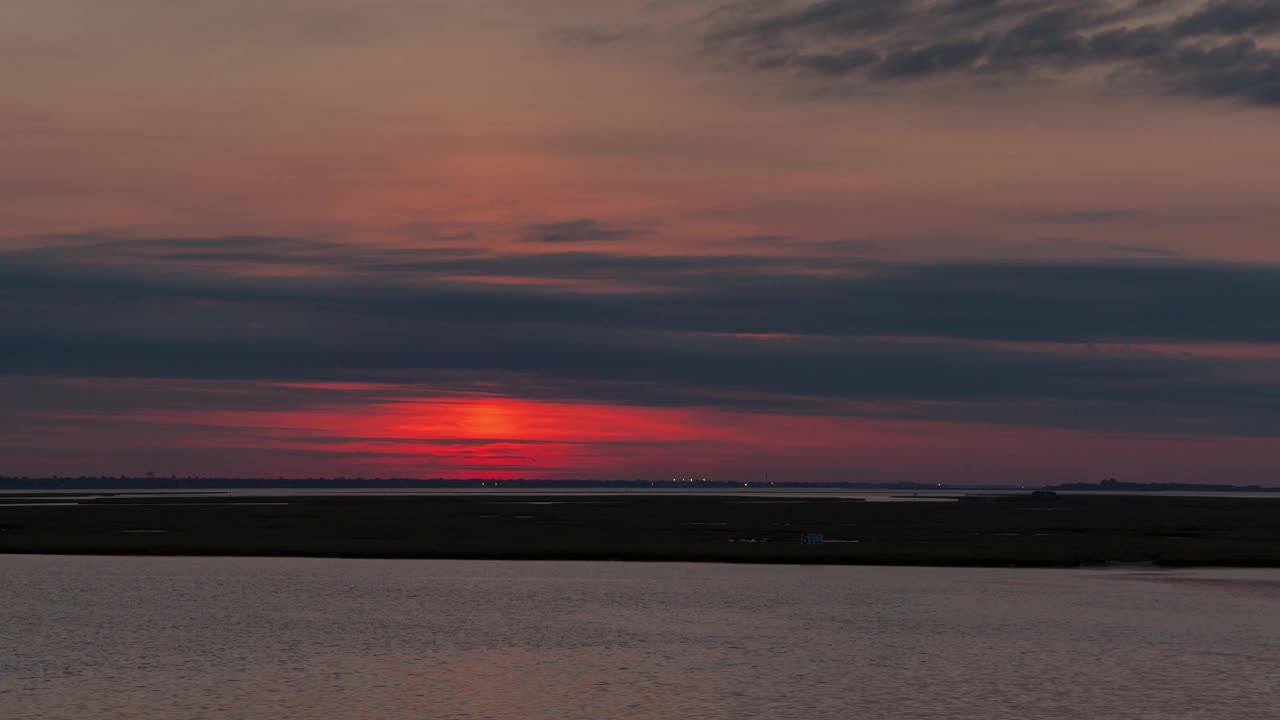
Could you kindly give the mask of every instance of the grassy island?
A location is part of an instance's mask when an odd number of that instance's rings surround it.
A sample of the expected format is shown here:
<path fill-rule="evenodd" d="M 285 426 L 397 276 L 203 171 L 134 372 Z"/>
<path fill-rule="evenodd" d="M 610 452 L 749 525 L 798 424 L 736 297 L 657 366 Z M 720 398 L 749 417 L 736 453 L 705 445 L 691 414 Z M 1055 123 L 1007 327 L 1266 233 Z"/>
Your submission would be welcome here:
<path fill-rule="evenodd" d="M 1121 562 L 1150 562 L 1165 566 L 1280 566 L 1280 499 L 1108 495 L 1002 496 L 943 502 L 866 502 L 836 499 L 750 496 L 656 495 L 259 496 L 118 494 L 64 503 L 36 497 L 0 497 L 0 553 L 34 553 L 682 561 L 778 563 L 1065 567 Z M 822 533 L 823 544 L 801 545 L 801 533 Z"/>

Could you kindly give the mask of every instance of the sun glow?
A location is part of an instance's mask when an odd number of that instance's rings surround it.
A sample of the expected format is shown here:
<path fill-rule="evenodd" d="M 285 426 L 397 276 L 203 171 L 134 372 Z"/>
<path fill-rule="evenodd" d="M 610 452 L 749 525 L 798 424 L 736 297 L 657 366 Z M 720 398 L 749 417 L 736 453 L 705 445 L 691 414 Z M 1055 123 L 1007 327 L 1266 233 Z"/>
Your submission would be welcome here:
<path fill-rule="evenodd" d="M 518 408 L 514 408 L 511 403 L 498 401 L 482 401 L 457 406 L 457 425 L 461 435 L 494 438 L 512 438 L 519 437 L 523 428 Z"/>

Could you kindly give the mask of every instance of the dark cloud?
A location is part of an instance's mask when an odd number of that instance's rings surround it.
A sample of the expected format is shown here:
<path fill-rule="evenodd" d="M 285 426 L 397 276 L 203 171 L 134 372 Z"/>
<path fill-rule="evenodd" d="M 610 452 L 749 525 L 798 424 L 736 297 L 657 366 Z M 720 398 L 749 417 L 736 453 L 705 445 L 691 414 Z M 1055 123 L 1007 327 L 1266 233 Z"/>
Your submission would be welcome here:
<path fill-rule="evenodd" d="M 1147 209 L 1101 207 L 1068 210 L 1023 211 L 1011 214 L 1012 219 L 1039 224 L 1062 225 L 1089 225 L 1142 224 L 1146 226 L 1204 224 L 1236 222 L 1254 213 L 1249 210 L 1213 210 L 1192 208 L 1151 210 Z"/>
<path fill-rule="evenodd" d="M 935 44 L 921 47 L 897 50 L 887 54 L 881 63 L 874 68 L 875 76 L 886 79 L 940 73 L 971 66 L 987 52 L 987 46 L 981 41 L 956 41 Z"/>
<path fill-rule="evenodd" d="M 935 416 L 1071 426 L 1182 429 L 1193 426 L 1243 434 L 1280 435 L 1280 369 L 1274 361 L 1142 351 L 1141 343 L 1280 343 L 1280 328 L 1271 311 L 1280 304 L 1280 267 L 1181 262 L 888 264 L 820 258 L 632 256 L 600 253 L 553 253 L 547 255 L 425 259 L 392 280 L 385 276 L 254 277 L 174 266 L 162 268 L 81 265 L 65 259 L 0 257 L 0 374 L 11 376 L 157 378 L 191 378 L 212 381 L 314 380 L 373 381 L 454 389 L 473 383 L 496 383 L 526 396 L 662 405 L 705 405 L 749 410 Z M 518 275 L 527 280 L 559 278 L 577 273 L 614 281 L 621 289 L 599 292 L 460 282 L 453 275 Z M 624 289 L 652 282 L 654 290 Z"/>
<path fill-rule="evenodd" d="M 1034 244 L 1021 243 L 1007 248 L 1006 252 L 1009 256 L 1026 258 L 1037 257 L 1125 257 L 1165 258 L 1170 259 L 1182 257 L 1180 253 L 1164 248 L 1132 244 L 1074 238 L 1067 237 L 1046 239 Z"/>
<path fill-rule="evenodd" d="M 307 313 L 328 312 L 331 324 L 348 315 L 449 323 L 548 322 L 623 328 L 708 332 L 890 335 L 1075 342 L 1138 338 L 1166 341 L 1280 342 L 1280 327 L 1251 311 L 1280 304 L 1280 269 L 1274 266 L 1178 262 L 1138 263 L 1134 262 L 898 264 L 826 256 L 722 255 L 634 255 L 572 252 L 426 259 L 390 266 L 403 272 L 392 281 L 383 270 L 356 262 L 345 275 L 266 277 L 243 276 L 174 265 L 161 269 L 6 257 L 0 265 L 0 313 L 16 328 L 75 316 L 129 323 L 142 317 L 136 312 L 112 313 L 109 308 L 126 302 L 149 306 L 151 312 L 190 313 L 212 319 L 247 310 L 265 332 L 303 332 Z M 612 292 L 554 290 L 558 279 L 593 279 L 617 283 Z M 454 277 L 515 277 L 533 285 L 525 287 L 458 282 Z"/>
<path fill-rule="evenodd" d="M 1184 17 L 1175 23 L 1174 30 L 1181 35 L 1237 35 L 1250 33 L 1269 34 L 1280 32 L 1280 3 L 1273 0 L 1219 0 L 1209 3 L 1190 15 Z"/>
<path fill-rule="evenodd" d="M 1196 45 L 1180 48 L 1174 52 L 1160 56 L 1149 63 L 1154 73 L 1163 77 L 1168 85 L 1179 92 L 1207 97 L 1235 98 L 1266 106 L 1280 105 L 1280 52 L 1259 47 L 1253 39 L 1241 38 L 1216 45 Z"/>
<path fill-rule="evenodd" d="M 1103 62 L 1134 60 L 1140 61 L 1163 56 L 1175 50 L 1178 46 L 1175 38 L 1163 28 L 1151 27 L 1128 28 L 1124 27 L 1096 33 L 1089 38 L 1087 52 L 1089 56 Z"/>
<path fill-rule="evenodd" d="M 381 268 L 424 261 L 438 262 L 484 255 L 487 251 L 481 247 L 448 245 L 395 248 L 354 245 L 316 239 L 266 236 L 228 236 L 140 238 L 93 234 L 69 234 L 36 238 L 42 245 L 10 253 L 10 257 L 26 261 L 71 262 L 86 265 L 96 263 L 133 267 L 187 265 L 194 267 L 245 265 L 327 269 L 350 271 Z M 455 232 L 434 237 L 438 241 L 455 241 L 468 238 L 470 234 Z"/>
<path fill-rule="evenodd" d="M 776 5 L 741 3 L 736 13 L 717 13 L 718 27 L 706 36 L 710 49 L 729 53 L 746 66 L 769 70 L 787 69 L 857 84 L 899 82 L 947 76 L 984 84 L 1001 77 L 1046 80 L 1057 74 L 1088 70 L 1117 82 L 1136 82 L 1173 94 L 1232 99 L 1258 105 L 1280 105 L 1280 53 L 1255 39 L 1280 32 L 1280 3 L 1273 0 L 1221 0 L 1183 5 L 1166 2 L 1119 3 L 1090 0 L 823 0 L 780 10 Z"/>
<path fill-rule="evenodd" d="M 1052 224 L 1090 224 L 1124 222 L 1131 222 L 1144 217 L 1141 212 L 1134 210 L 1108 209 L 1090 209 L 1085 210 L 1058 212 L 1044 212 L 1028 213 L 1021 215 L 1025 219 L 1032 222 Z"/>
<path fill-rule="evenodd" d="M 311 239 L 282 236 L 234 235 L 191 237 L 134 238 L 102 234 L 85 233 L 77 234 L 48 235 L 35 238 L 43 243 L 36 252 L 55 255 L 72 252 L 79 256 L 104 251 L 116 254 L 129 252 L 166 251 L 173 252 L 224 252 L 287 253 L 295 256 L 302 253 L 330 251 L 349 247 L 340 243 Z"/>
<path fill-rule="evenodd" d="M 825 256 L 860 257 L 872 257 L 885 254 L 886 249 L 883 241 L 868 239 L 805 240 L 783 235 L 760 235 L 732 238 L 722 241 L 723 246 L 781 251 L 794 255 L 796 262 L 805 261 L 827 263 Z"/>
<path fill-rule="evenodd" d="M 873 51 L 858 48 L 835 53 L 801 55 L 790 58 L 786 62 L 796 67 L 828 75 L 841 75 L 876 64 L 880 59 L 879 54 Z"/>
<path fill-rule="evenodd" d="M 911 17 L 910 3 L 899 0 L 824 0 L 800 8 L 773 14 L 757 14 L 748 12 L 748 20 L 728 24 L 714 33 L 713 38 L 720 41 L 748 38 L 758 41 L 769 41 L 789 33 L 811 33 L 817 35 L 869 35 L 887 31 L 899 26 Z M 754 6 L 748 4 L 747 10 Z"/>
<path fill-rule="evenodd" d="M 501 445 L 544 446 L 548 445 L 611 448 L 634 447 L 649 447 L 673 444 L 671 440 L 653 441 L 621 440 L 544 440 L 524 438 L 490 437 L 435 437 L 429 438 L 407 437 L 387 437 L 315 435 L 299 435 L 283 439 L 330 444 L 347 442 L 380 443 L 395 445 L 440 446 L 478 446 Z"/>
<path fill-rule="evenodd" d="M 562 222 L 532 225 L 527 229 L 525 240 L 532 242 L 553 243 L 575 243 L 620 241 L 650 234 L 650 230 L 644 227 L 607 225 L 590 218 L 584 218 Z"/>
<path fill-rule="evenodd" d="M 573 48 L 596 48 L 615 44 L 631 37 L 634 31 L 629 31 L 586 25 L 562 27 L 550 34 L 557 43 Z"/>

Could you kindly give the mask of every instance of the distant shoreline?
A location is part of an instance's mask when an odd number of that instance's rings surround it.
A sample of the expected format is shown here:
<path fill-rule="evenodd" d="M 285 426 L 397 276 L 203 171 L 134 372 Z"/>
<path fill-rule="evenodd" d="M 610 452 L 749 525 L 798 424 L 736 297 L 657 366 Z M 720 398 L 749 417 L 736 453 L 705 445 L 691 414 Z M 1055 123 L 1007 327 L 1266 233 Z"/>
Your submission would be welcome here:
<path fill-rule="evenodd" d="M 416 479 L 408 478 L 260 478 L 88 476 L 78 477 L 38 477 L 0 476 L 0 492 L 75 491 L 179 491 L 356 490 L 367 491 L 423 489 L 448 489 L 494 491 L 647 489 L 679 491 L 754 490 L 798 491 L 817 490 L 860 492 L 900 491 L 905 492 L 998 492 L 1021 493 L 1038 489 L 1077 492 L 1159 492 L 1276 493 L 1280 498 L 1280 487 L 1200 483 L 1139 483 L 1112 481 L 1042 485 L 983 484 L 979 483 L 935 484 L 903 482 L 885 483 L 840 482 L 728 481 L 706 479 L 672 480 L 575 480 L 455 478 Z"/>
<path fill-rule="evenodd" d="M 1280 498 L 1205 498 L 1131 495 L 991 496 L 956 502 L 862 502 L 837 498 L 772 498 L 737 495 L 463 495 L 359 496 L 259 495 L 249 501 L 231 496 L 126 496 L 98 498 L 76 504 L 0 502 L 0 553 L 112 555 L 639 561 L 1000 567 L 1076 567 L 1109 563 L 1152 563 L 1164 567 L 1218 566 L 1280 567 Z M 801 545 L 801 533 L 820 533 L 822 544 Z"/>

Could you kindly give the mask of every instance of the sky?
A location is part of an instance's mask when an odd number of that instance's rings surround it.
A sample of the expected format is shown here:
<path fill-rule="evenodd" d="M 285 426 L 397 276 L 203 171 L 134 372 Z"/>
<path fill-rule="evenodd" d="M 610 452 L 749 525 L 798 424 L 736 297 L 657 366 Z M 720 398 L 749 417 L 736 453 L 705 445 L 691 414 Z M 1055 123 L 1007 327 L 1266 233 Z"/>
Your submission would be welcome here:
<path fill-rule="evenodd" d="M 1280 484 L 1280 0 L 222 0 L 213 4 L 136 0 L 8 0 L 0 5 L 0 444 L 0 475 L 581 478 L 1040 484 L 1100 480 Z"/>

